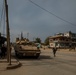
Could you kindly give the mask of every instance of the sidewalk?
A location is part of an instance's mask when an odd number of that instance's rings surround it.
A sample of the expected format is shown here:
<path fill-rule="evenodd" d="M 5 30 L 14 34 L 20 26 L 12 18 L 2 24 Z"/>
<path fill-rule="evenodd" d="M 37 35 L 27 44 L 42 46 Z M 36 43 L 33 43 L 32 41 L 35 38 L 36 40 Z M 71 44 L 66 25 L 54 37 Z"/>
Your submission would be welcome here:
<path fill-rule="evenodd" d="M 7 64 L 7 59 L 0 59 L 0 71 L 3 70 L 11 69 L 15 69 L 21 66 L 21 64 L 18 60 L 14 59 L 11 59 L 11 64 L 10 66 L 8 62 Z"/>

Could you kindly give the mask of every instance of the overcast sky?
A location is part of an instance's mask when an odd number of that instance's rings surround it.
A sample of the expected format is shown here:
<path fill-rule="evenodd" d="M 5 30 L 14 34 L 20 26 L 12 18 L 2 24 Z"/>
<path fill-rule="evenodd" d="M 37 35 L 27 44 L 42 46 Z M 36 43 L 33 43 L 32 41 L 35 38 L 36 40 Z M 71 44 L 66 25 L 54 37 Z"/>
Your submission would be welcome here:
<path fill-rule="evenodd" d="M 75 33 L 76 33 L 76 25 L 75 27 L 76 23 L 76 0 L 30 0 L 32 1 L 38 5 L 41 7 L 39 7 L 32 3 L 28 0 L 7 0 L 9 9 L 9 20 L 10 30 L 11 40 L 15 40 L 16 37 L 20 36 L 21 32 L 23 32 L 24 37 L 28 38 L 27 37 L 27 33 L 29 33 L 29 36 L 28 36 L 30 40 L 34 40 L 32 39 L 38 37 L 43 41 L 49 36 L 52 36 L 57 33 L 62 33 L 66 32 L 71 31 Z M 0 17 L 1 19 L 1 14 L 2 4 L 3 0 L 0 0 Z M 2 25 L 1 27 L 0 25 L 0 31 L 1 29 Z M 46 10 L 43 10 L 44 8 Z M 42 7 L 43 9 L 41 9 Z M 52 13 L 54 14 L 51 14 Z M 69 22 L 66 22 L 67 21 Z"/>

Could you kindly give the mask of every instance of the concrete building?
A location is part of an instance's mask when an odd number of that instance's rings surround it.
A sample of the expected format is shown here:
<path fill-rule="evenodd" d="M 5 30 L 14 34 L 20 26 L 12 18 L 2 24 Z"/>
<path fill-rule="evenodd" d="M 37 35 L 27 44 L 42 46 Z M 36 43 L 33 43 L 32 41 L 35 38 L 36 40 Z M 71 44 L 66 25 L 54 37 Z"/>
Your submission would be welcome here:
<path fill-rule="evenodd" d="M 49 37 L 49 43 L 50 47 L 55 47 L 55 46 L 59 48 L 69 48 L 71 46 L 72 47 L 76 47 L 76 33 L 72 33 L 71 31 L 69 32 L 63 33 L 59 33 L 54 36 Z"/>

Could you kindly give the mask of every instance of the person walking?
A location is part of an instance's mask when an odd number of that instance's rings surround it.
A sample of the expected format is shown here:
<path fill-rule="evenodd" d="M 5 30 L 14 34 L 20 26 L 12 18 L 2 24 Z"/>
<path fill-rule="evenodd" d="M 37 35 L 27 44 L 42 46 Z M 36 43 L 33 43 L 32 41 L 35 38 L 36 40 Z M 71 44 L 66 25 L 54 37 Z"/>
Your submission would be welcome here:
<path fill-rule="evenodd" d="M 1 50 L 2 54 L 1 57 L 4 58 L 5 58 L 6 50 L 6 49 L 5 45 L 2 45 Z"/>
<path fill-rule="evenodd" d="M 56 53 L 57 49 L 58 48 L 54 47 L 52 48 L 54 57 L 56 57 Z"/>
<path fill-rule="evenodd" d="M 2 56 L 1 52 L 2 54 L 1 49 L 0 47 L 0 49 L 0 59 Z"/>

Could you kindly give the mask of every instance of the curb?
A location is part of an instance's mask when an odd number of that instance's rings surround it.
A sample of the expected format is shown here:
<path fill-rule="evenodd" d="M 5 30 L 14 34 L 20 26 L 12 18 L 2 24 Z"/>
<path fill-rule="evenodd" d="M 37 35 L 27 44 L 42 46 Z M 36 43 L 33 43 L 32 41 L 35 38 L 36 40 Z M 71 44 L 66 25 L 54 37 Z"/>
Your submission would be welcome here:
<path fill-rule="evenodd" d="M 22 66 L 23 65 L 19 62 L 16 64 L 14 64 L 14 63 L 10 65 L 9 64 L 6 68 L 7 70 L 14 69 L 15 69 Z"/>
<path fill-rule="evenodd" d="M 6 70 L 15 69 L 21 67 L 23 65 L 16 59 L 11 59 L 11 63 L 10 65 L 7 61 L 7 59 L 1 59 L 0 62 L 0 69 L 3 69 L 1 70 L 6 69 Z"/>

